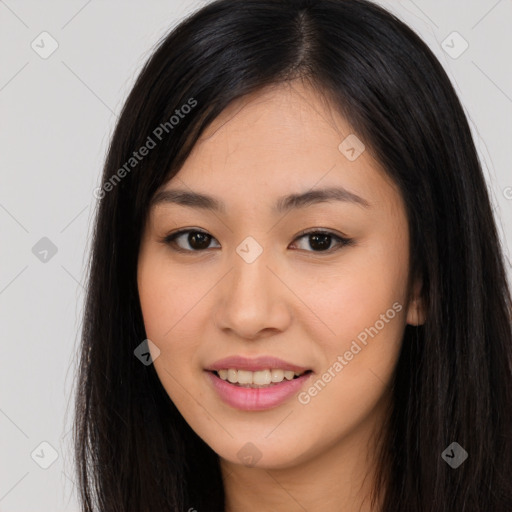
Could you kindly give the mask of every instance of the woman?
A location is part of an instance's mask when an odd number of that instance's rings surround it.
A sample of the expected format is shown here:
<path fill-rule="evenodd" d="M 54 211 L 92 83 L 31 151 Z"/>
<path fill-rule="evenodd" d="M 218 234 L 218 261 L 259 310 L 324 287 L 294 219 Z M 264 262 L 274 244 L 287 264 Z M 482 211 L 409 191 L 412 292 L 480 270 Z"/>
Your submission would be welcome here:
<path fill-rule="evenodd" d="M 174 29 L 159 45 L 141 73 L 126 102 L 112 140 L 104 170 L 92 251 L 77 398 L 75 437 L 79 483 L 84 510 L 153 511 L 353 510 L 397 512 L 512 511 L 512 403 L 510 294 L 489 197 L 465 114 L 442 66 L 415 33 L 384 9 L 364 0 L 219 0 L 202 8 Z"/>

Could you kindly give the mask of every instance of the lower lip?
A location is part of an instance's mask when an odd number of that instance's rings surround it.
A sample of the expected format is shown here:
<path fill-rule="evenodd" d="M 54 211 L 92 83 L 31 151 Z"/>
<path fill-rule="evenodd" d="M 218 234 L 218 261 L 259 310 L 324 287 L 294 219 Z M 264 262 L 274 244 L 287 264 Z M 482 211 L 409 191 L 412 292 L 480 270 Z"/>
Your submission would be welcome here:
<path fill-rule="evenodd" d="M 279 406 L 299 391 L 313 373 L 311 372 L 295 379 L 288 381 L 286 379 L 282 382 L 266 388 L 247 388 L 234 385 L 222 379 L 210 371 L 206 371 L 208 377 L 214 388 L 222 400 L 227 404 L 237 409 L 248 411 L 259 411 L 273 408 Z"/>

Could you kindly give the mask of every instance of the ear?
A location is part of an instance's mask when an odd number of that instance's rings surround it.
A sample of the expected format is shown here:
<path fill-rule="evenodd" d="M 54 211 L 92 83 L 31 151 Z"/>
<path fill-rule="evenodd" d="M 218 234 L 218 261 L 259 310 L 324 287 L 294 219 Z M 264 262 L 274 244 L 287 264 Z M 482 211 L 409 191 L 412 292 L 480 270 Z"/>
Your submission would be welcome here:
<path fill-rule="evenodd" d="M 418 326 L 424 324 L 426 320 L 426 310 L 424 297 L 422 295 L 422 280 L 418 278 L 414 282 L 412 289 L 411 297 L 409 301 L 407 312 L 406 323 L 413 326 Z"/>

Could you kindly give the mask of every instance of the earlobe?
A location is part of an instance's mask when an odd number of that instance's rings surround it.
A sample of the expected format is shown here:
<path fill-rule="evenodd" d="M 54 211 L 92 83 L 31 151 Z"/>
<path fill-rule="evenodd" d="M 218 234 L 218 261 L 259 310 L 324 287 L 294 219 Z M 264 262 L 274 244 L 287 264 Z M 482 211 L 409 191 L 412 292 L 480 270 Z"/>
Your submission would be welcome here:
<path fill-rule="evenodd" d="M 409 302 L 407 313 L 406 323 L 410 325 L 415 326 L 423 325 L 426 320 L 426 312 L 425 301 L 422 292 L 422 283 L 420 279 L 417 279 L 414 284 L 411 298 Z"/>

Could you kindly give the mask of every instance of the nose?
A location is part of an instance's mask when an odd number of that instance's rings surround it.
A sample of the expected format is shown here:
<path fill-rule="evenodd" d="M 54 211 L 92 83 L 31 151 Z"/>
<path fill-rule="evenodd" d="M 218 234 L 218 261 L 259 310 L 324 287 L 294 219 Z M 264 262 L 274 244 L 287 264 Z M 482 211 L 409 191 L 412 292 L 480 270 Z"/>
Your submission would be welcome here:
<path fill-rule="evenodd" d="M 280 278 L 275 266 L 264 251 L 255 261 L 249 263 L 237 254 L 230 260 L 231 270 L 217 287 L 216 308 L 214 313 L 215 323 L 218 328 L 241 339 L 253 340 L 274 335 L 287 329 L 291 320 L 291 308 L 290 299 L 293 295 Z"/>

